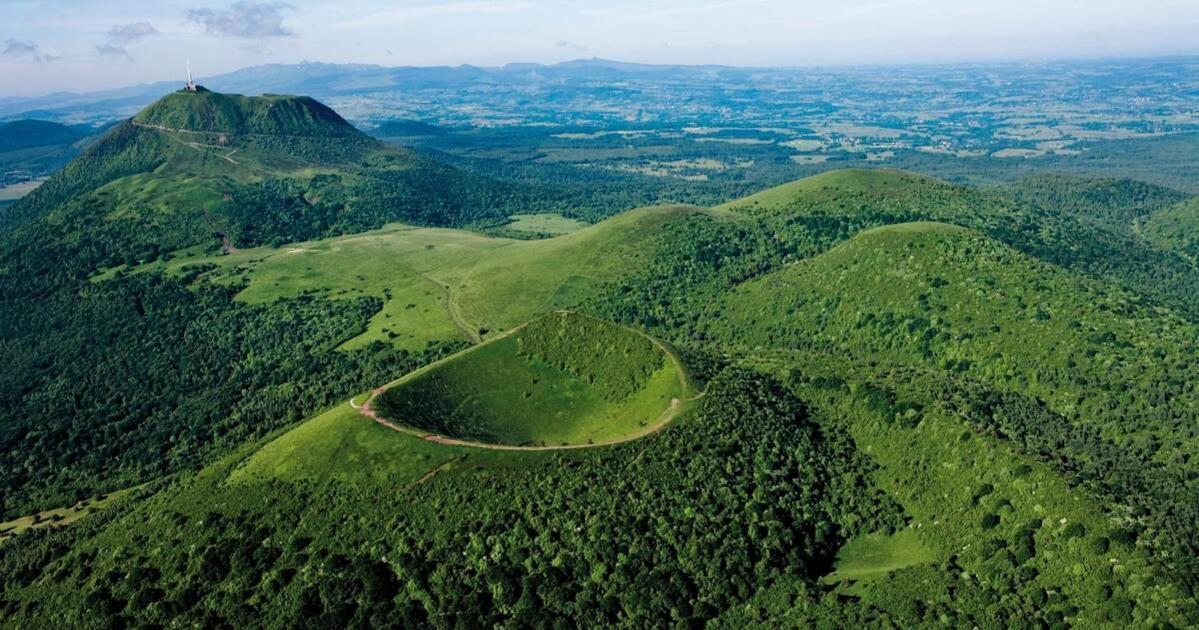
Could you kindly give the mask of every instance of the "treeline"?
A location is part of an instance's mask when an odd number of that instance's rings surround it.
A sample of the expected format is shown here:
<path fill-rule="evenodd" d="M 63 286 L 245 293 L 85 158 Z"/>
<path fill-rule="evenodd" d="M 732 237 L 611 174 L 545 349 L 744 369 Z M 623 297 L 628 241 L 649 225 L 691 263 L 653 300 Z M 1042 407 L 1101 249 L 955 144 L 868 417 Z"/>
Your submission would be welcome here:
<path fill-rule="evenodd" d="M 5 322 L 6 334 L 0 345 L 8 364 L 0 380 L 0 463 L 8 473 L 2 477 L 0 514 L 15 517 L 39 508 L 67 505 L 87 496 L 181 470 L 199 467 L 226 450 L 336 403 L 361 389 L 364 383 L 382 382 L 442 355 L 457 346 L 436 346 L 417 354 L 375 347 L 353 352 L 335 351 L 338 344 L 360 332 L 379 307 L 378 300 L 325 300 L 302 298 L 252 306 L 232 300 L 235 289 L 203 284 L 193 288 L 157 275 L 145 274 L 96 285 L 77 295 L 57 294 L 46 299 L 37 312 L 38 321 Z"/>

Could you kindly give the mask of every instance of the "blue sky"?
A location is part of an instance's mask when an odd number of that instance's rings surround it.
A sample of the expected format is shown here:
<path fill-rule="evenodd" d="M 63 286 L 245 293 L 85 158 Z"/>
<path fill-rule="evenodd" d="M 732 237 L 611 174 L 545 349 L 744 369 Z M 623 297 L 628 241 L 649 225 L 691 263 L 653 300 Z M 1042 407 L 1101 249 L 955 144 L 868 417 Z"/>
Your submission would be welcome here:
<path fill-rule="evenodd" d="M 366 0 L 330 2 L 235 0 L 99 0 L 0 0 L 0 96 L 32 95 L 61 90 L 83 91 L 179 77 L 188 58 L 202 77 L 256 64 L 313 61 L 370 63 L 386 65 L 497 64 L 519 61 L 553 62 L 589 56 L 655 63 L 718 63 L 736 65 L 831 65 L 869 63 L 940 62 L 1199 54 L 1199 0 L 613 0 L 605 1 L 561 0 Z"/>

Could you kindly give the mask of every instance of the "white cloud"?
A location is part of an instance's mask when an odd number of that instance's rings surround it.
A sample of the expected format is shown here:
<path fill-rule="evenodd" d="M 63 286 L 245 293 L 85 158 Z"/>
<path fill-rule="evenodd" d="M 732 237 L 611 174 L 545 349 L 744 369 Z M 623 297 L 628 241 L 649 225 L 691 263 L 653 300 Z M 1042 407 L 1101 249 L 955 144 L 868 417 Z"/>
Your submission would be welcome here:
<path fill-rule="evenodd" d="M 19 40 L 10 38 L 6 40 L 4 48 L 0 55 L 18 58 L 27 58 L 37 62 L 51 62 L 56 61 L 62 58 L 62 53 L 56 50 L 50 49 L 43 49 L 36 43 L 30 40 Z"/>
<path fill-rule="evenodd" d="M 120 24 L 112 26 L 108 35 L 110 43 L 124 45 L 132 44 L 150 37 L 161 34 L 151 23 L 143 21 L 125 24 Z"/>
<path fill-rule="evenodd" d="M 228 9 L 218 10 L 204 8 L 188 10 L 187 21 L 202 25 L 209 34 L 223 36 L 251 39 L 282 37 L 292 37 L 296 33 L 284 24 L 284 13 L 293 8 L 290 4 L 279 2 L 251 2 L 247 0 L 237 0 Z"/>

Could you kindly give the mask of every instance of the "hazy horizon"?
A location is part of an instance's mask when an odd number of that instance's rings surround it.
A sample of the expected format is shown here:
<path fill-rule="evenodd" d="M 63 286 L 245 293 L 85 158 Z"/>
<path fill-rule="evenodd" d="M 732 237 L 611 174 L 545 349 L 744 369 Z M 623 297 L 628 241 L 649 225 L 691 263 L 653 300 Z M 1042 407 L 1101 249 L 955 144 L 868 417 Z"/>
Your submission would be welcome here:
<path fill-rule="evenodd" d="M 386 66 L 502 66 L 509 63 L 552 63 L 597 57 L 632 63 L 779 67 L 989 63 L 1199 55 L 1199 45 L 1191 35 L 1199 26 L 1199 6 L 1179 0 L 1018 1 L 1001 6 L 979 0 L 813 0 L 801 3 L 778 0 L 727 0 L 656 3 L 653 7 L 621 0 L 598 7 L 571 0 L 470 0 L 394 3 L 366 0 L 328 5 L 308 2 L 167 0 L 149 8 L 128 0 L 102 2 L 20 0 L 6 3 L 7 22 L 0 29 L 0 96 L 34 96 L 61 91 L 93 91 L 182 78 L 184 61 L 190 59 L 201 78 L 261 64 L 312 62 L 372 64 Z"/>

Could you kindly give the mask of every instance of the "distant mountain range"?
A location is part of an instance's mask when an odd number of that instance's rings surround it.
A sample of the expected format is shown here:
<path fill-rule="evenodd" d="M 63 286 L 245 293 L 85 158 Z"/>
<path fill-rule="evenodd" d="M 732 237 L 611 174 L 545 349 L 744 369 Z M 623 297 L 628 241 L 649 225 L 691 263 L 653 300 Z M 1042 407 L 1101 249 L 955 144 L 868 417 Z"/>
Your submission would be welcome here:
<path fill-rule="evenodd" d="M 811 115 L 823 119 L 840 110 L 851 114 L 839 122 L 869 120 L 887 126 L 915 111 L 957 119 L 963 110 L 993 101 L 1005 109 L 1029 107 L 1062 93 L 1090 94 L 1094 105 L 1115 115 L 1153 102 L 1162 117 L 1190 104 L 1198 58 L 1160 58 L 1100 61 L 877 67 L 803 67 L 761 68 L 708 65 L 654 65 L 590 59 L 551 64 L 518 63 L 495 67 L 470 66 L 402 67 L 311 62 L 254 66 L 202 79 L 205 85 L 218 92 L 248 94 L 306 94 L 325 102 L 352 121 L 374 124 L 394 119 L 413 119 L 457 125 L 499 125 L 515 123 L 593 124 L 599 122 L 767 125 L 805 124 Z M 164 93 L 183 86 L 182 76 L 178 81 L 167 81 L 86 93 L 61 92 L 37 97 L 0 97 L 0 121 L 29 117 L 67 123 L 94 123 L 129 117 Z M 955 135 L 955 128 L 942 128 L 937 133 Z M 986 119 L 990 110 L 982 109 L 973 114 Z M 1144 80 L 1148 75 L 1161 79 L 1149 85 Z"/>

